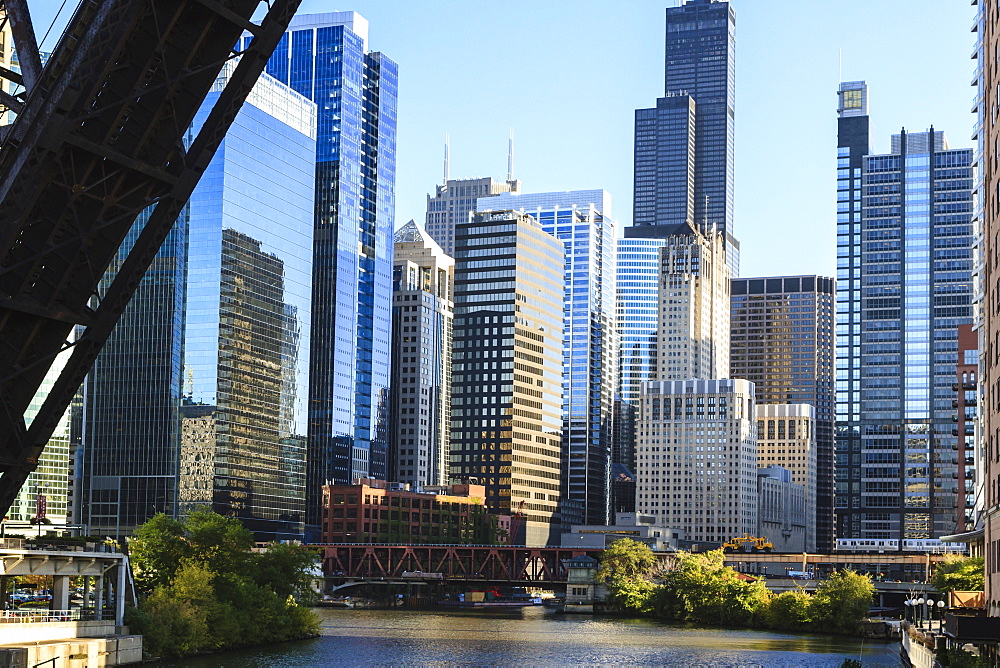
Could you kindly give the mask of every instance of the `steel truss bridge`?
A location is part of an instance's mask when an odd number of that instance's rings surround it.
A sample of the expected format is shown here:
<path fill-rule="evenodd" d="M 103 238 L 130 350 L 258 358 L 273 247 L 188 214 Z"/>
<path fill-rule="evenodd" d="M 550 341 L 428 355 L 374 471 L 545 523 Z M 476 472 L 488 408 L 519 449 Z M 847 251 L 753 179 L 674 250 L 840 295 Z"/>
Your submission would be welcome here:
<path fill-rule="evenodd" d="M 563 561 L 582 556 L 588 556 L 598 559 L 603 550 L 595 549 L 503 546 L 342 544 L 316 546 L 323 548 L 323 570 L 326 577 L 332 579 L 402 579 L 405 573 L 412 579 L 513 582 L 547 585 L 565 583 L 567 574 Z"/>
<path fill-rule="evenodd" d="M 565 583 L 567 573 L 563 561 L 585 555 L 599 560 L 603 550 L 574 548 L 502 546 L 353 544 L 320 544 L 313 546 L 323 549 L 323 570 L 326 578 L 336 580 L 369 579 L 422 579 L 430 581 L 479 581 L 542 584 Z M 747 571 L 749 566 L 768 564 L 794 565 L 804 571 L 820 566 L 832 569 L 853 568 L 860 571 L 869 570 L 875 565 L 887 567 L 894 565 L 919 566 L 928 579 L 933 572 L 933 567 L 946 557 L 942 554 L 910 554 L 906 553 L 874 554 L 837 553 L 831 554 L 778 553 L 739 553 L 726 554 L 726 564 L 742 571 Z M 659 554 L 662 559 L 669 561 L 671 554 Z"/>
<path fill-rule="evenodd" d="M 17 114 L 13 123 L 0 129 L 0 414 L 0 518 L 5 514 L 30 473 L 36 468 L 43 449 L 215 152 L 298 7 L 298 0 L 82 0 L 43 68 L 26 0 L 0 0 L 0 27 L 10 26 L 21 71 L 0 68 L 0 78 L 15 85 L 15 92 L 0 91 L 0 111 Z M 184 140 L 194 117 L 227 61 L 240 59 L 195 139 L 185 146 Z M 27 425 L 23 416 L 57 355 L 66 352 L 68 359 L 35 418 Z M 101 295 L 97 290 L 125 237 L 143 210 L 149 216 L 126 258 L 114 267 L 114 277 Z M 243 52 L 233 50 L 244 30 L 255 36 Z M 259 25 L 250 21 L 259 8 L 265 13 Z"/>

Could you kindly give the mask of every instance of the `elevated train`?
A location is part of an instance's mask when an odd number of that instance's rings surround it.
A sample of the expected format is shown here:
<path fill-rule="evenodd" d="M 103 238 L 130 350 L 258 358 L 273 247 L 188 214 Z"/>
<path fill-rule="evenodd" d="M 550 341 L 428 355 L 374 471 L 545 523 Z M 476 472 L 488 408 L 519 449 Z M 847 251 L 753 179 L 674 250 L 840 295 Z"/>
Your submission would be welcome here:
<path fill-rule="evenodd" d="M 902 541 L 902 546 L 900 550 L 900 541 L 895 539 L 836 539 L 835 552 L 866 553 L 909 552 L 916 553 L 966 553 L 968 547 L 965 543 L 943 542 L 938 539 L 906 539 Z"/>

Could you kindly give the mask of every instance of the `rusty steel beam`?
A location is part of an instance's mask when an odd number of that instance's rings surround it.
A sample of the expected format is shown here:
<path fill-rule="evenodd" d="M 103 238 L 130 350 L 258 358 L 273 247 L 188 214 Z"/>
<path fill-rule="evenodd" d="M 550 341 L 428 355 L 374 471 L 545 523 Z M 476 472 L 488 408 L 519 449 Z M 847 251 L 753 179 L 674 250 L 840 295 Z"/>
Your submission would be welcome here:
<path fill-rule="evenodd" d="M 83 0 L 0 147 L 0 271 L 0 517 L 4 514 L 37 463 L 45 445 L 230 126 L 297 9 L 301 0 L 272 0 L 266 14 L 190 148 L 185 149 L 182 139 L 225 63 L 235 57 L 232 49 L 262 0 Z M 70 357 L 30 426 L 21 418 L 56 355 L 71 346 Z M 150 211 L 145 224 L 103 296 L 96 298 L 98 287 L 139 213 Z M 71 345 L 66 342 L 75 326 L 81 333 Z"/>
<path fill-rule="evenodd" d="M 31 89 L 39 78 L 42 68 L 39 50 L 31 18 L 27 0 L 3 0 L 0 10 L 4 11 L 10 26 L 19 63 L 21 70 L 22 82 L 26 89 Z"/>
<path fill-rule="evenodd" d="M 377 545 L 351 544 L 324 546 L 323 566 L 325 575 L 349 578 L 400 578 L 404 571 L 421 571 L 425 573 L 441 573 L 445 580 L 486 580 L 496 582 L 528 582 L 541 584 L 565 582 L 567 573 L 563 561 L 585 555 L 598 558 L 603 550 L 595 549 L 546 547 L 435 545 Z"/>

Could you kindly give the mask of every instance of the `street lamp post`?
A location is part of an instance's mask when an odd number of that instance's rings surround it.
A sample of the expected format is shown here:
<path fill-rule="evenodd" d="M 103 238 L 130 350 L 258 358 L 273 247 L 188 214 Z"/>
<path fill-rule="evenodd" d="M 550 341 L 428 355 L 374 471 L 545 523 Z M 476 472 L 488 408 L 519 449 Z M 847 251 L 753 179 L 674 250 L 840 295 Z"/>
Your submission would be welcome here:
<path fill-rule="evenodd" d="M 911 615 L 912 605 L 911 600 L 908 599 L 904 601 L 904 621 L 910 621 Z"/>
<path fill-rule="evenodd" d="M 926 613 L 928 622 L 927 625 L 929 630 L 933 630 L 934 608 L 935 601 L 929 598 L 925 601 L 927 610 Z"/>
<path fill-rule="evenodd" d="M 923 607 L 925 602 L 924 598 L 921 597 L 916 600 L 916 604 L 918 608 L 918 618 L 919 620 L 917 626 L 922 629 L 924 616 L 926 611 Z"/>
<path fill-rule="evenodd" d="M 944 625 L 944 619 L 945 609 L 947 606 L 946 601 L 942 600 L 938 600 L 936 604 L 939 610 L 939 628 L 943 634 Z"/>

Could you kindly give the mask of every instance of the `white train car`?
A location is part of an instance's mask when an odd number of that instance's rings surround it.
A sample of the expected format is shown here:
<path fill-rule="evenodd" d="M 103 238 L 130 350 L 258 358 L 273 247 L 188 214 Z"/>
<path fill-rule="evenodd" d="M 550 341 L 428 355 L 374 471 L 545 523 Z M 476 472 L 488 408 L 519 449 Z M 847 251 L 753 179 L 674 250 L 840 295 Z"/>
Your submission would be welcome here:
<path fill-rule="evenodd" d="M 841 539 L 836 540 L 835 552 L 864 553 L 910 552 L 917 553 L 966 553 L 967 547 L 966 543 L 943 542 L 938 539 L 907 539 L 903 541 L 902 549 L 900 550 L 900 541 L 893 539 Z"/>

